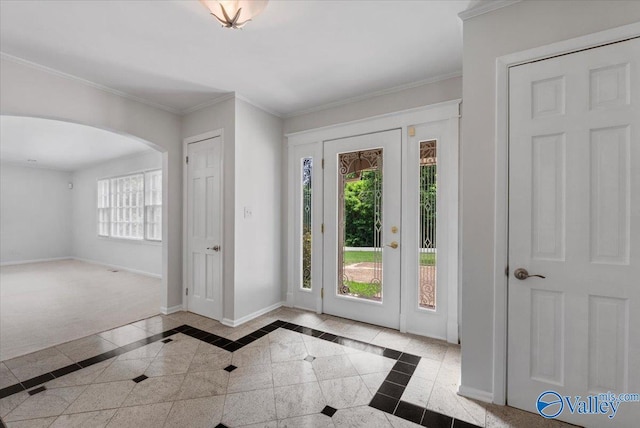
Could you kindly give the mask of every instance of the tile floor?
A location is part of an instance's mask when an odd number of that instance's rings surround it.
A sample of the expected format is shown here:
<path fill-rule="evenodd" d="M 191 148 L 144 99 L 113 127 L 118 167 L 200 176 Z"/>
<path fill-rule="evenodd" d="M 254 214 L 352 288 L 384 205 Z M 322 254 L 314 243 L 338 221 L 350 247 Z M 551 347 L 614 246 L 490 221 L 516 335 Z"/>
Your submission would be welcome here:
<path fill-rule="evenodd" d="M 237 328 L 230 328 L 210 319 L 186 312 L 154 317 L 105 332 L 0 363 L 0 418 L 7 427 L 274 427 L 474 427 L 561 427 L 566 425 L 508 407 L 489 405 L 456 395 L 460 369 L 460 348 L 442 342 L 334 317 L 285 308 L 281 308 Z"/>

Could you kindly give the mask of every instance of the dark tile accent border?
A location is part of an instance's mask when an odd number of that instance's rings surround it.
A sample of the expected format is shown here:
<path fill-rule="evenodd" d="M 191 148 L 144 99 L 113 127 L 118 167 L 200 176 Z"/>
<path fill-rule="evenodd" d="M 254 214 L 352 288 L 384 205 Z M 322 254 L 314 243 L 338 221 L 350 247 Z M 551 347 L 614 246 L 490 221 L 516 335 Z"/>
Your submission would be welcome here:
<path fill-rule="evenodd" d="M 453 422 L 453 418 L 449 416 L 438 413 L 427 409 L 424 414 L 421 423 L 422 426 L 435 428 L 446 427 L 448 428 L 452 426 Z"/>
<path fill-rule="evenodd" d="M 29 395 L 34 395 L 44 391 L 47 389 L 45 386 L 41 386 L 39 387 L 29 391 L 28 392 Z"/>
<path fill-rule="evenodd" d="M 5 388 L 0 390 L 0 399 L 20 392 L 54 379 L 160 340 L 166 343 L 173 340 L 165 338 L 181 333 L 230 352 L 234 352 L 277 329 L 282 328 L 366 352 L 392 359 L 397 361 L 370 403 L 371 407 L 407 420 L 432 428 L 444 427 L 469 428 L 476 426 L 404 401 L 400 399 L 422 357 L 418 356 L 317 330 L 288 322 L 277 320 L 235 341 L 187 325 L 183 325 L 115 349 Z M 224 369 L 230 372 L 237 367 L 231 365 Z M 333 409 L 332 417 L 336 410 L 327 405 L 322 413 L 328 408 Z M 143 375 L 135 379 L 144 380 Z M 226 428 L 222 423 L 217 427 Z"/>
<path fill-rule="evenodd" d="M 238 368 L 237 367 L 233 365 L 230 365 L 226 367 L 225 366 L 224 370 L 230 373 L 231 372 Z"/>
<path fill-rule="evenodd" d="M 28 390 L 34 387 L 45 383 L 52 380 L 90 366 L 149 344 L 173 335 L 179 332 L 176 328 L 160 333 L 151 336 L 109 351 L 70 365 L 52 371 L 4 388 L 0 390 L 0 399 L 4 398 L 17 393 Z M 178 328 L 189 328 L 189 326 L 183 325 Z"/>
<path fill-rule="evenodd" d="M 334 417 L 333 416 L 337 411 L 338 410 L 328 405 L 326 406 L 325 406 L 321 412 L 323 414 L 330 417 Z"/>
<path fill-rule="evenodd" d="M 139 383 L 149 378 L 147 376 L 143 374 L 139 376 L 132 379 L 135 383 Z"/>

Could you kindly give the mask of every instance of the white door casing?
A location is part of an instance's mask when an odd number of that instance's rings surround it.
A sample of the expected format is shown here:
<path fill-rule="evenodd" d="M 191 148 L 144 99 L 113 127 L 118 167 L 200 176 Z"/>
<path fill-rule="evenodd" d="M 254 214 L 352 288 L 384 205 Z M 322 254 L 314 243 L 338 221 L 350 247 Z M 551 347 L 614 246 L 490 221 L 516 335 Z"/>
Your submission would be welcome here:
<path fill-rule="evenodd" d="M 399 229 L 401 218 L 401 175 L 400 171 L 401 159 L 401 129 L 395 129 L 376 133 L 327 141 L 324 144 L 324 158 L 325 162 L 324 175 L 324 221 L 325 225 L 324 242 L 324 273 L 323 277 L 324 289 L 323 312 L 347 318 L 398 329 L 400 325 L 400 249 L 388 246 L 395 240 L 401 247 Z M 343 282 L 338 277 L 338 183 L 339 167 L 338 162 L 339 154 L 371 149 L 382 149 L 382 230 L 380 243 L 383 247 L 382 254 L 382 298 L 380 302 L 345 296 L 338 293 L 338 284 Z M 393 234 L 392 227 L 396 227 L 397 231 Z"/>
<path fill-rule="evenodd" d="M 640 88 L 640 41 L 637 39 L 511 68 L 509 74 L 509 203 L 508 404 L 535 412 L 537 398 L 544 391 L 553 390 L 562 395 L 583 396 L 605 392 L 638 392 L 640 385 L 640 336 L 636 330 L 640 323 L 640 209 Z M 622 404 L 615 418 L 615 426 L 634 426 L 640 416 L 640 406 L 636 403 Z M 559 419 L 586 426 L 601 426 L 606 416 L 576 416 L 564 410 Z M 525 267 L 530 275 L 540 274 L 547 278 L 514 279 L 514 270 Z"/>
<path fill-rule="evenodd" d="M 223 264 L 222 231 L 222 141 L 220 136 L 201 141 L 189 143 L 187 149 L 188 162 L 186 166 L 187 191 L 186 200 L 186 230 L 187 262 L 186 266 L 187 290 L 187 309 L 192 312 L 218 320 L 222 319 L 222 268 Z"/>

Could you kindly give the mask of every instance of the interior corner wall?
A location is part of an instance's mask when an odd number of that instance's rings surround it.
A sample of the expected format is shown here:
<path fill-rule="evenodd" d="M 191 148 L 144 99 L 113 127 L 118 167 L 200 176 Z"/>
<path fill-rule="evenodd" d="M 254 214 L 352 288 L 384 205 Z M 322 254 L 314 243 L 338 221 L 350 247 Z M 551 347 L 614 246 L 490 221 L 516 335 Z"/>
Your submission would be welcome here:
<path fill-rule="evenodd" d="M 235 96 L 215 104 L 198 110 L 185 115 L 182 119 L 182 140 L 221 129 L 223 130 L 223 200 L 224 206 L 223 211 L 223 240 L 222 244 L 223 264 L 223 318 L 234 320 L 234 259 L 235 237 L 234 233 L 235 199 L 235 151 L 236 129 Z M 178 259 L 182 262 L 182 253 Z"/>
<path fill-rule="evenodd" d="M 171 308 L 182 304 L 182 149 L 180 134 L 180 116 L 104 90 L 72 78 L 3 57 L 0 61 L 0 114 L 54 119 L 88 125 L 141 139 L 163 153 L 164 176 L 163 203 L 163 291 L 161 303 L 164 308 Z"/>
<path fill-rule="evenodd" d="M 161 242 L 139 241 L 101 237 L 97 236 L 97 217 L 96 212 L 97 192 L 97 180 L 127 174 L 162 168 L 162 153 L 151 151 L 108 161 L 74 172 L 72 176 L 73 187 L 72 194 L 72 218 L 73 222 L 72 233 L 72 251 L 75 258 L 119 267 L 132 271 L 157 277 L 162 277 L 162 246 Z"/>
<path fill-rule="evenodd" d="M 286 118 L 284 122 L 284 134 L 292 133 L 342 123 L 368 118 L 384 114 L 430 105 L 462 98 L 462 77 L 452 77 L 437 81 L 398 91 L 344 104 L 329 108 Z"/>
<path fill-rule="evenodd" d="M 0 166 L 0 263 L 5 264 L 70 257 L 72 253 L 71 234 L 71 211 L 72 191 L 67 187 L 72 178 L 70 172 L 24 166 L 3 162 Z"/>
<path fill-rule="evenodd" d="M 463 63 L 463 101 L 461 156 L 461 258 L 462 302 L 461 308 L 462 384 L 467 390 L 475 390 L 488 395 L 493 394 L 493 356 L 494 270 L 495 168 L 496 150 L 495 145 L 496 59 L 501 56 L 640 21 L 640 4 L 633 1 L 574 1 L 558 0 L 553 2 L 523 1 L 501 9 L 472 18 L 464 22 Z"/>
<path fill-rule="evenodd" d="M 282 277 L 282 183 L 281 179 L 282 161 L 282 119 L 266 112 L 240 99 L 236 99 L 236 131 L 235 150 L 236 170 L 235 187 L 236 191 L 235 212 L 235 321 L 242 318 L 278 304 L 282 301 L 283 282 Z"/>

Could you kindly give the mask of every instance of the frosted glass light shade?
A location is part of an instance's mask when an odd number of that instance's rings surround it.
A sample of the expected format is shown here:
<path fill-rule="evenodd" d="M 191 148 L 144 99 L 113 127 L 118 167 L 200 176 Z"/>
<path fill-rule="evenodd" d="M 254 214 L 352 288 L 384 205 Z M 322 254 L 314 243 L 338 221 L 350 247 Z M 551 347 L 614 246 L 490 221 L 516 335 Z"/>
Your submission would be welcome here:
<path fill-rule="evenodd" d="M 263 11 L 267 4 L 268 0 L 200 0 L 222 25 L 227 28 L 242 28 L 247 22 L 252 20 L 256 16 Z"/>

